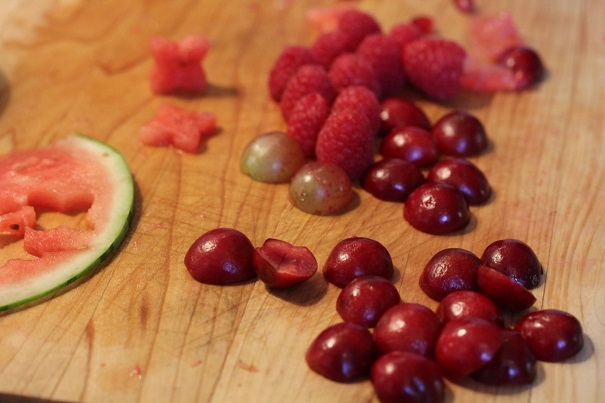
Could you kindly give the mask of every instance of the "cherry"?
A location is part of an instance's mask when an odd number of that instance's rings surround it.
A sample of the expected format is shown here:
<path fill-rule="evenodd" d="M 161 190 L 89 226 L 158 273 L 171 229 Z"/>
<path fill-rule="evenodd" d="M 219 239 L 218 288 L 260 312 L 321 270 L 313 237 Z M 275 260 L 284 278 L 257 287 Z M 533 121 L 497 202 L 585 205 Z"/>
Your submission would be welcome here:
<path fill-rule="evenodd" d="M 193 278 L 201 283 L 220 285 L 228 284 L 248 280 L 256 276 L 252 263 L 252 256 L 254 252 L 254 248 L 250 240 L 242 232 L 228 228 L 218 228 L 209 231 L 199 237 L 191 246 L 187 252 L 184 261 L 186 267 Z"/>
<path fill-rule="evenodd" d="M 303 211 L 311 214 L 324 215 L 336 214 L 341 212 L 345 209 L 352 199 L 353 193 L 351 181 L 348 175 L 339 167 L 335 164 L 327 162 L 313 161 L 302 166 L 296 173 L 292 179 L 290 185 L 290 201 L 297 208 Z"/>
<path fill-rule="evenodd" d="M 407 402 L 412 403 L 436 403 L 444 401 L 445 387 L 440 368 L 431 360 L 424 356 L 410 352 L 393 351 L 378 358 L 371 367 L 371 381 L 378 399 L 383 403 Z"/>
<path fill-rule="evenodd" d="M 314 275 L 317 270 L 318 266 L 316 259 L 310 250 L 303 246 L 294 246 L 287 242 L 281 240 L 269 238 L 264 242 L 262 246 L 255 249 L 252 260 L 254 269 L 261 280 L 267 285 L 271 287 L 280 288 L 290 287 L 306 281 Z"/>
<path fill-rule="evenodd" d="M 528 289 L 532 289 L 536 287 L 540 284 L 540 280 L 543 269 L 534 251 L 526 244 L 521 241 L 514 239 L 502 239 L 494 242 L 487 247 L 482 256 L 482 260 L 484 264 L 507 275 Z"/>
<path fill-rule="evenodd" d="M 394 158 L 392 159 L 384 159 L 373 164 L 366 173 L 362 181 L 363 188 L 375 197 L 382 200 L 389 201 L 403 202 L 413 190 L 422 184 L 426 181 L 421 171 L 417 166 L 410 162 Z"/>
<path fill-rule="evenodd" d="M 428 182 L 441 183 L 451 186 L 462 193 L 466 198 L 469 205 L 477 205 L 485 203 L 490 197 L 492 192 L 489 184 L 485 175 L 474 163 L 462 158 L 451 158 L 437 162 L 431 169 L 427 177 Z"/>
<path fill-rule="evenodd" d="M 500 326 L 504 325 L 502 314 L 496 304 L 486 296 L 478 292 L 472 291 L 464 290 L 453 292 L 444 297 L 439 304 L 436 310 L 437 315 L 443 324 L 455 319 L 470 316 L 479 317 L 494 322 Z"/>
<path fill-rule="evenodd" d="M 546 309 L 531 312 L 522 317 L 515 325 L 514 329 L 520 332 L 537 358 L 542 361 L 553 362 L 560 362 L 574 356 L 582 349 L 584 341 L 582 327 L 578 319 L 574 316 L 566 312 L 554 309 Z"/>
<path fill-rule="evenodd" d="M 306 362 L 311 369 L 321 375 L 331 380 L 339 382 L 350 382 L 368 375 L 377 353 L 376 347 L 370 332 L 366 327 L 349 322 L 344 322 L 330 326 L 319 334 L 312 342 L 306 353 Z"/>
<path fill-rule="evenodd" d="M 393 98 L 385 98 L 381 103 L 381 109 L 380 116 L 382 123 L 381 128 L 381 132 L 384 136 L 393 129 L 398 127 L 413 126 L 419 127 L 427 130 L 431 129 L 430 121 L 422 109 L 412 102 L 402 98 Z"/>
<path fill-rule="evenodd" d="M 240 168 L 243 173 L 246 173 L 256 180 L 269 183 L 284 183 L 289 182 L 298 169 L 305 164 L 306 159 L 300 144 L 291 137 L 284 133 L 279 131 L 273 131 L 262 134 L 255 138 L 245 147 L 240 160 Z"/>
<path fill-rule="evenodd" d="M 491 321 L 476 317 L 469 316 L 463 318 L 452 320 L 445 324 L 437 340 L 435 350 L 435 358 L 437 363 L 441 368 L 445 376 L 455 379 L 465 377 L 478 370 L 492 360 L 502 345 L 502 331 L 500 327 Z"/>
<path fill-rule="evenodd" d="M 474 116 L 464 111 L 456 110 L 443 116 L 435 123 L 431 132 L 436 142 L 441 153 L 451 156 L 462 157 L 476 156 L 483 152 L 487 147 L 488 143 L 486 133 L 482 123 Z"/>
<path fill-rule="evenodd" d="M 423 269 L 419 281 L 421 289 L 431 298 L 437 301 L 441 301 L 445 296 L 452 292 L 462 290 L 478 290 L 477 274 L 477 270 L 482 261 L 470 251 L 460 248 L 447 248 L 436 253 L 427 263 Z"/>
<path fill-rule="evenodd" d="M 386 248 L 380 243 L 372 239 L 360 237 L 352 237 L 340 241 L 331 251 L 323 267 L 323 273 L 327 281 L 338 286 L 345 286 L 354 279 L 361 276 L 374 275 L 382 277 L 388 280 L 392 277 L 394 270 L 392 259 L 390 254 Z"/>
<path fill-rule="evenodd" d="M 409 351 L 429 357 L 433 356 L 436 341 L 442 327 L 439 319 L 435 313 L 425 306 L 420 304 L 402 302 L 388 309 L 379 319 L 374 330 L 374 338 L 378 347 L 382 353 L 386 353 L 392 351 Z"/>
<path fill-rule="evenodd" d="M 470 212 L 465 197 L 459 192 L 446 185 L 435 183 L 428 183 L 418 187 L 409 195 L 404 204 L 404 218 L 415 228 L 421 231 L 429 234 L 438 235 L 450 233 L 461 229 L 466 226 L 470 219 Z"/>
<path fill-rule="evenodd" d="M 537 361 L 535 356 L 519 332 L 511 329 L 503 329 L 502 334 L 502 346 L 491 361 L 471 375 L 476 380 L 483 383 L 493 385 L 520 385 L 532 383 L 536 377 L 537 369 Z"/>
<path fill-rule="evenodd" d="M 524 89 L 532 86 L 540 81 L 544 75 L 544 67 L 540 57 L 535 50 L 525 46 L 515 46 L 503 52 L 503 53 L 498 59 L 499 64 L 511 70 L 513 73 L 517 89 Z"/>
<path fill-rule="evenodd" d="M 336 309 L 340 316 L 346 321 L 356 323 L 368 327 L 374 327 L 378 320 L 387 309 L 399 303 L 401 299 L 397 288 L 385 278 L 378 276 L 366 276 L 356 278 L 344 287 L 337 298 Z"/>
<path fill-rule="evenodd" d="M 534 295 L 526 288 L 511 278 L 500 272 L 483 265 L 480 265 L 477 272 L 477 276 L 480 292 L 484 294 L 500 307 L 508 311 L 515 312 L 519 312 L 528 309 L 535 303 L 536 299 Z"/>
<path fill-rule="evenodd" d="M 440 154 L 435 141 L 428 130 L 419 127 L 409 126 L 394 128 L 384 139 L 381 148 L 381 153 L 384 158 L 399 158 L 410 162 L 420 167 L 431 165 L 437 162 Z"/>

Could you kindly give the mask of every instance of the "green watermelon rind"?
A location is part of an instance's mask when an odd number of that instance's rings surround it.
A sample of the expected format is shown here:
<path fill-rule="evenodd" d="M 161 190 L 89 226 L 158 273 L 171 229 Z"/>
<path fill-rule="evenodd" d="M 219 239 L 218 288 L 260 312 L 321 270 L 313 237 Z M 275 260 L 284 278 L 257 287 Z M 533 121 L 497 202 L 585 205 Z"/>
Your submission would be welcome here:
<path fill-rule="evenodd" d="M 6 289 L 5 285 L 0 284 L 0 312 L 11 311 L 51 297 L 86 276 L 90 274 L 110 257 L 121 245 L 129 231 L 134 213 L 134 181 L 128 165 L 119 151 L 103 142 L 80 134 L 73 134 L 65 139 L 58 142 L 57 146 L 81 147 L 105 159 L 106 165 L 113 176 L 112 181 L 118 185 L 115 192 L 116 196 L 120 197 L 120 201 L 115 203 L 110 222 L 99 236 L 94 238 L 94 244 L 84 252 L 80 252 L 71 260 L 60 264 L 61 268 L 53 270 L 28 282 L 27 286 L 19 285 Z"/>

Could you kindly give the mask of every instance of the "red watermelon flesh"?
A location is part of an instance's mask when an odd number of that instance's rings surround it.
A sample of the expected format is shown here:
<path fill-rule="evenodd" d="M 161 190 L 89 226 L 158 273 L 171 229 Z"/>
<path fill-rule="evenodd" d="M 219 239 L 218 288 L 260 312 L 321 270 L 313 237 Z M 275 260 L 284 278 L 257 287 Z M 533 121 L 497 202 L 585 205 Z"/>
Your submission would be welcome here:
<path fill-rule="evenodd" d="M 201 35 L 192 35 L 177 42 L 161 37 L 155 37 L 150 40 L 150 47 L 154 62 L 150 79 L 153 92 L 157 94 L 167 94 L 181 91 L 189 93 L 198 93 L 204 91 L 208 85 L 205 73 L 201 64 L 210 46 L 208 39 Z"/>
<path fill-rule="evenodd" d="M 206 112 L 192 112 L 186 111 L 176 106 L 167 104 L 160 107 L 155 118 L 145 124 L 140 128 L 138 136 L 140 141 L 146 145 L 162 147 L 172 145 L 177 148 L 188 153 L 196 153 L 199 149 L 202 138 L 206 137 L 214 133 L 216 129 L 216 115 Z"/>
<path fill-rule="evenodd" d="M 0 266 L 0 311 L 28 302 L 62 287 L 96 266 L 121 242 L 129 225 L 133 204 L 133 182 L 129 169 L 119 153 L 105 144 L 82 136 L 75 135 L 44 148 L 16 151 L 0 157 L 0 237 L 23 237 L 23 248 L 31 257 L 7 259 L 5 266 Z M 67 214 L 84 212 L 85 218 L 83 228 L 62 225 L 52 228 L 36 228 L 36 213 L 52 211 Z M 0 238 L 0 245 L 6 244 L 5 239 Z M 2 230 L 7 228 L 14 230 L 10 233 Z"/>

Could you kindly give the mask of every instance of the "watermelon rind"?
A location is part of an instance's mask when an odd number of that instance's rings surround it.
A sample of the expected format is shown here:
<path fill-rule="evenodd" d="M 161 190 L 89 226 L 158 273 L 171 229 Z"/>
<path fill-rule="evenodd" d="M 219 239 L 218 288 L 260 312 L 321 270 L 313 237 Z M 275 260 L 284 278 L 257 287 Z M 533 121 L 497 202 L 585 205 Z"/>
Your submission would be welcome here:
<path fill-rule="evenodd" d="M 113 204 L 109 212 L 109 217 L 88 248 L 73 253 L 68 260 L 56 265 L 45 268 L 43 273 L 15 284 L 0 284 L 0 312 L 7 313 L 30 306 L 35 303 L 47 300 L 81 280 L 94 273 L 96 268 L 107 261 L 121 245 L 129 231 L 134 213 L 134 181 L 127 163 L 119 151 L 104 142 L 79 134 L 74 134 L 56 142 L 53 146 L 70 148 L 77 152 L 87 153 L 106 168 L 106 172 L 110 175 L 110 180 L 113 185 Z"/>

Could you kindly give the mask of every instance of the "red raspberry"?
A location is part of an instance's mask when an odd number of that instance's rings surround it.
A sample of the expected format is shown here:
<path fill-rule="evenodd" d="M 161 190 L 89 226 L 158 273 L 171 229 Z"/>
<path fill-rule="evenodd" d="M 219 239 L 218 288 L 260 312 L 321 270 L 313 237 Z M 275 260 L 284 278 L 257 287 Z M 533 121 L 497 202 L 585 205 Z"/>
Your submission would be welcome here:
<path fill-rule="evenodd" d="M 316 148 L 316 154 L 319 161 L 334 163 L 344 170 L 352 180 L 359 179 L 372 164 L 374 160 L 374 137 L 368 118 L 362 114 L 345 111 L 330 114 L 318 136 Z"/>
<path fill-rule="evenodd" d="M 287 46 L 282 52 L 276 60 L 270 72 L 268 84 L 270 94 L 273 100 L 279 102 L 284 89 L 289 79 L 302 65 L 309 64 L 316 64 L 317 62 L 310 49 L 300 46 Z"/>
<path fill-rule="evenodd" d="M 349 39 L 347 35 L 339 31 L 335 31 L 331 32 L 328 32 L 321 35 L 317 38 L 311 47 L 311 51 L 315 59 L 328 70 L 334 59 L 344 53 L 353 52 L 355 47 L 350 46 Z"/>
<path fill-rule="evenodd" d="M 381 111 L 381 107 L 379 102 L 374 93 L 364 86 L 349 86 L 340 92 L 337 96 L 332 107 L 332 113 L 339 113 L 344 110 L 355 111 L 367 117 L 372 129 L 373 134 L 377 134 L 382 124 L 380 115 Z"/>
<path fill-rule="evenodd" d="M 310 159 L 315 158 L 315 148 L 318 135 L 324 123 L 330 112 L 330 108 L 324 97 L 316 93 L 311 93 L 299 99 L 292 110 L 288 124 L 287 134 L 296 140 L 301 146 L 306 157 Z"/>
<path fill-rule="evenodd" d="M 402 24 L 395 25 L 388 34 L 389 39 L 390 38 L 398 44 L 400 51 L 408 43 L 419 38 L 423 36 L 424 34 L 415 24 L 411 23 L 400 23 Z"/>
<path fill-rule="evenodd" d="M 289 120 L 289 116 L 297 101 L 305 95 L 316 92 L 325 98 L 328 104 L 331 104 L 334 99 L 336 94 L 326 70 L 320 65 L 304 65 L 298 69 L 288 82 L 283 92 L 280 104 L 283 116 L 287 122 Z"/>
<path fill-rule="evenodd" d="M 402 59 L 405 73 L 410 82 L 428 96 L 441 101 L 452 97 L 458 90 L 466 56 L 465 50 L 454 41 L 440 38 L 428 37 L 423 37 L 409 43 L 403 48 Z"/>
<path fill-rule="evenodd" d="M 366 87 L 372 91 L 380 99 L 380 85 L 376 74 L 369 63 L 359 55 L 352 53 L 347 53 L 338 57 L 333 61 L 328 74 L 334 88 L 338 92 L 349 86 L 356 85 L 361 85 Z"/>
<path fill-rule="evenodd" d="M 366 35 L 383 32 L 379 24 L 375 18 L 368 14 L 359 10 L 353 9 L 344 11 L 340 16 L 338 23 L 338 30 L 344 33 L 348 36 L 351 46 L 355 49 Z"/>
<path fill-rule="evenodd" d="M 379 82 L 381 90 L 381 95 L 384 97 L 393 96 L 400 92 L 404 85 L 404 75 L 402 66 L 400 49 L 397 43 L 392 39 L 380 33 L 366 36 L 355 52 L 368 62 L 372 67 Z"/>

